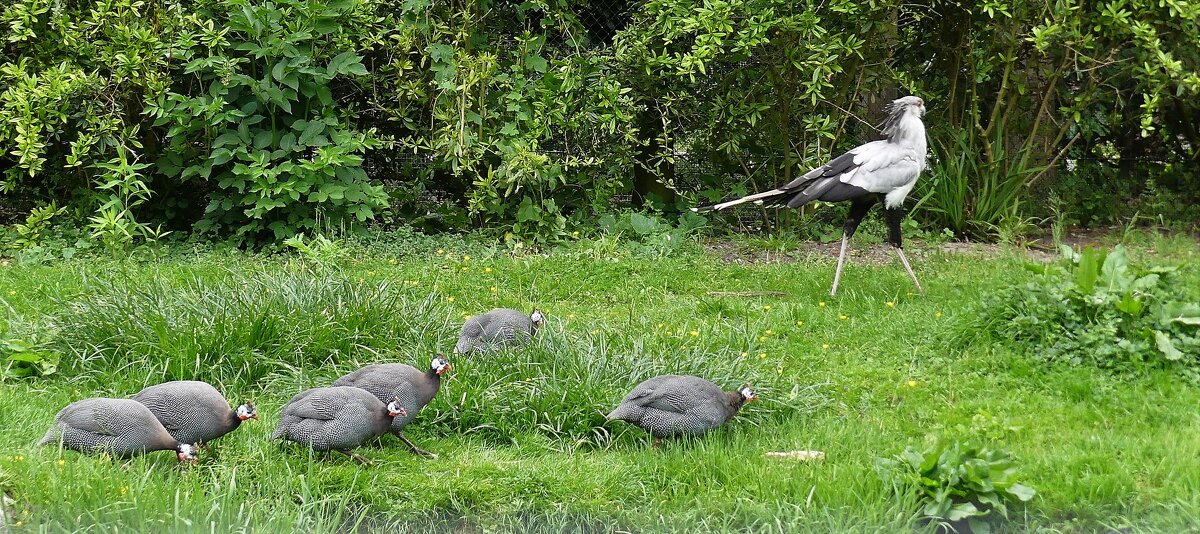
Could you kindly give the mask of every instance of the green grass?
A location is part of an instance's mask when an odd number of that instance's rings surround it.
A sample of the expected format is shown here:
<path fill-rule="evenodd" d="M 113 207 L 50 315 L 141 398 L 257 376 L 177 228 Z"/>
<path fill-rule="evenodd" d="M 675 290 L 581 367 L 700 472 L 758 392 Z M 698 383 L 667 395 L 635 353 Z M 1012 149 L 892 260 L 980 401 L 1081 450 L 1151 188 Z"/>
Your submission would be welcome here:
<path fill-rule="evenodd" d="M 0 306 L 12 337 L 36 334 L 63 357 L 59 373 L 45 379 L 4 379 L 0 393 L 0 487 L 17 501 L 18 531 L 328 531 L 358 528 L 415 531 L 719 531 L 794 532 L 932 530 L 919 521 L 911 498 L 895 495 L 875 473 L 875 459 L 933 440 L 981 436 L 1013 453 L 1039 497 L 1011 517 L 1011 529 L 1176 531 L 1200 528 L 1200 391 L 1167 371 L 1120 376 L 1087 367 L 1048 367 L 994 346 L 955 350 L 947 340 L 984 291 L 1029 276 L 1016 257 L 983 258 L 932 252 L 913 261 L 928 294 L 915 296 L 901 267 L 849 265 L 839 297 L 828 298 L 832 259 L 793 264 L 726 265 L 690 246 L 669 257 L 638 256 L 617 243 L 588 241 L 546 254 L 515 256 L 480 241 L 401 236 L 333 246 L 318 260 L 212 251 L 119 261 L 90 258 L 49 265 L 0 267 Z M 393 437 L 359 451 L 375 461 L 373 468 L 268 441 L 280 405 L 302 388 L 322 385 L 367 362 L 398 361 L 425 366 L 433 352 L 451 350 L 464 315 L 500 306 L 536 307 L 547 313 L 549 324 L 528 350 L 452 360 L 456 368 L 440 394 L 409 428 L 410 439 L 441 457 L 430 461 L 413 456 Z M 151 454 L 129 464 L 33 446 L 61 407 L 84 396 L 129 396 L 150 383 L 196 377 L 218 384 L 231 399 L 254 399 L 263 418 L 223 438 L 197 467 L 178 466 L 170 453 Z M 637 381 L 666 372 L 700 374 L 729 387 L 750 381 L 762 398 L 714 434 L 653 449 L 645 433 L 602 417 Z M 1199 282 L 1194 241 L 1146 236 L 1134 240 L 1135 252 L 1183 265 L 1188 283 Z M 825 461 L 793 464 L 763 457 L 765 450 L 824 450 Z M 708 297 L 712 291 L 784 291 L 784 297 Z"/>

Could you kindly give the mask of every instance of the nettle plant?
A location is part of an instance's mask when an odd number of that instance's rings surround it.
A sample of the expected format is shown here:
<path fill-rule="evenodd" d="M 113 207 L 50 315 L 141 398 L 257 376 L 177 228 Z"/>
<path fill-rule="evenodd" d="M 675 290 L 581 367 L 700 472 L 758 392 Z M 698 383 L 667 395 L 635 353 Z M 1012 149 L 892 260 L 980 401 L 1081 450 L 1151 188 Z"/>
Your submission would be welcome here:
<path fill-rule="evenodd" d="M 368 74 L 359 56 L 352 50 L 337 50 L 335 34 L 348 26 L 354 0 L 343 0 L 327 4 L 290 0 L 254 4 L 245 0 L 225 0 L 186 16 L 188 29 L 176 38 L 172 52 L 182 63 L 184 73 L 174 91 L 161 96 L 146 109 L 156 126 L 170 125 L 166 135 L 170 143 L 157 165 L 169 175 L 196 182 L 209 191 L 209 201 L 197 229 L 228 232 L 242 241 L 253 241 L 269 230 L 279 240 L 323 223 L 337 226 L 371 219 L 388 202 L 381 186 L 371 184 L 362 166 L 364 152 L 377 144 L 373 132 L 353 129 L 350 110 L 339 108 L 331 88 L 335 80 Z"/>
<path fill-rule="evenodd" d="M 1016 482 L 1020 471 L 1011 454 L 1002 450 L 956 441 L 918 451 L 911 446 L 892 458 L 882 458 L 877 461 L 876 468 L 881 477 L 892 485 L 896 493 L 914 493 L 920 508 L 920 514 L 928 520 L 946 524 L 957 531 L 964 526 L 977 533 L 991 532 L 991 521 L 1008 517 L 1009 506 L 1029 501 L 1037 494 L 1033 488 Z"/>
<path fill-rule="evenodd" d="M 987 332 L 1039 358 L 1076 364 L 1086 362 L 1108 368 L 1127 368 L 1145 366 L 1177 368 L 1194 380 L 1200 380 L 1200 304 L 1195 289 L 1175 282 L 1177 268 L 1160 266 L 1140 268 L 1130 264 L 1123 247 L 1117 246 L 1111 251 L 1093 248 L 1076 251 L 1065 245 L 1062 249 L 1064 261 L 1057 265 L 1028 264 L 1028 268 L 1044 275 L 1040 280 L 1003 288 L 985 299 L 971 328 Z"/>

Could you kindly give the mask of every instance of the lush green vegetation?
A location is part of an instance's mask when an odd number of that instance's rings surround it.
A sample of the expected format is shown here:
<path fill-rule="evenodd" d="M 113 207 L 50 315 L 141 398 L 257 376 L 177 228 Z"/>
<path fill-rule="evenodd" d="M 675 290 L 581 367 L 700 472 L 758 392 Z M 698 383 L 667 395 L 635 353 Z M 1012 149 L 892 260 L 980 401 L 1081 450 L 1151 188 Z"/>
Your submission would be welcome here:
<path fill-rule="evenodd" d="M 421 531 L 491 530 L 510 531 L 797 531 L 930 529 L 924 516 L 1003 506 L 989 521 L 1003 529 L 1182 531 L 1200 525 L 1200 425 L 1200 389 L 1173 370 L 1149 366 L 1114 369 L 1049 360 L 1023 347 L 957 336 L 977 320 L 974 304 L 1003 286 L 1039 281 L 1020 251 L 980 257 L 912 247 L 927 294 L 914 296 L 901 268 L 850 263 L 838 298 L 827 297 L 833 264 L 825 259 L 787 263 L 724 263 L 687 240 L 666 248 L 641 220 L 612 221 L 616 231 L 649 232 L 633 245 L 606 234 L 535 254 L 524 244 L 392 233 L 366 240 L 292 239 L 295 254 L 267 256 L 178 245 L 138 248 L 128 259 L 79 258 L 21 265 L 15 259 L 0 260 L 1 354 L 29 356 L 6 367 L 0 398 L 0 489 L 15 500 L 16 530 L 285 530 L 328 531 L 353 525 Z M 443 391 L 409 429 L 413 441 L 441 455 L 436 461 L 414 457 L 393 437 L 361 452 L 375 460 L 374 468 L 267 441 L 278 409 L 292 394 L 370 361 L 420 362 L 452 346 L 463 316 L 498 305 L 544 309 L 550 323 L 528 349 L 489 357 L 458 358 Z M 81 396 L 125 396 L 160 380 L 194 377 L 218 382 L 231 398 L 255 399 L 264 418 L 222 439 L 198 467 L 179 466 L 170 454 L 149 455 L 129 464 L 34 446 L 58 409 Z M 701 374 L 725 385 L 751 381 L 762 398 L 710 436 L 652 449 L 647 435 L 602 417 L 638 380 L 667 371 Z M 1176 267 L 1176 287 L 1200 286 L 1196 246 L 1190 239 L 1131 234 L 1126 243 L 1132 264 Z M 826 459 L 802 462 L 764 457 L 764 452 L 822 450 Z M 943 496 L 910 486 L 922 477 L 953 491 Z M 880 458 L 918 459 L 911 476 Z M 710 296 L 707 292 L 783 292 L 778 294 Z M 734 244 L 753 252 L 758 241 Z M 54 360 L 51 368 L 25 360 Z"/>
<path fill-rule="evenodd" d="M 406 1 L 111 0 L 102 3 L 14 0 L 0 10 L 0 219 L 14 220 L 55 201 L 65 219 L 86 224 L 91 238 L 113 248 L 193 229 L 245 243 L 277 242 L 297 233 L 396 220 L 428 229 L 485 228 L 540 242 L 561 241 L 627 202 L 672 214 L 685 205 L 781 183 L 874 136 L 881 104 L 902 94 L 917 94 L 930 102 L 931 168 L 915 193 L 916 216 L 927 227 L 975 237 L 1010 233 L 1052 213 L 1063 223 L 1108 224 L 1135 216 L 1194 225 L 1200 151 L 1200 48 L 1177 36 L 1197 35 L 1200 3 L 1187 0 L 908 2 L 720 0 Z M 795 226 L 797 214 L 763 212 L 757 226 Z"/>

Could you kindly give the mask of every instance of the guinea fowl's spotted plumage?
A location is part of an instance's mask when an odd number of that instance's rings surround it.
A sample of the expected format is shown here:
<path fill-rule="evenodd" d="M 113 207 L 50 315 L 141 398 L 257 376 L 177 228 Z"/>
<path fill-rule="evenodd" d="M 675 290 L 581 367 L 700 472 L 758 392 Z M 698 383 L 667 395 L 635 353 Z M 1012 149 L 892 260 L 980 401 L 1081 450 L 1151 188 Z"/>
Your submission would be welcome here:
<path fill-rule="evenodd" d="M 454 353 L 482 352 L 492 348 L 518 347 L 527 344 L 544 321 L 541 312 L 535 310 L 531 316 L 517 310 L 508 308 L 498 308 L 481 315 L 469 318 L 463 325 Z"/>
<path fill-rule="evenodd" d="M 429 370 L 424 372 L 410 365 L 397 363 L 367 365 L 334 381 L 333 386 L 351 386 L 366 390 L 382 402 L 389 402 L 394 399 L 399 399 L 399 403 L 408 413 L 404 416 L 396 416 L 391 423 L 392 432 L 400 432 L 436 395 L 440 388 L 441 380 L 437 365 L 439 361 L 449 367 L 444 359 L 437 358 Z"/>
<path fill-rule="evenodd" d="M 88 453 L 106 452 L 114 456 L 123 458 L 151 451 L 180 449 L 181 444 L 171 436 L 150 410 L 140 403 L 129 399 L 89 398 L 69 404 L 56 415 L 54 424 L 39 442 L 43 445 L 61 442 L 64 447 Z"/>
<path fill-rule="evenodd" d="M 351 449 L 370 439 L 380 436 L 388 431 L 392 420 L 386 405 L 370 393 L 357 387 L 338 386 L 334 387 L 309 389 L 296 395 L 281 410 L 280 421 L 272 439 L 282 438 L 308 446 L 319 451 L 335 450 L 344 451 Z"/>
<path fill-rule="evenodd" d="M 197 381 L 173 381 L 147 387 L 132 398 L 145 405 L 158 419 L 172 436 L 179 441 L 186 443 L 209 442 L 235 430 L 243 421 L 221 393 L 208 383 Z"/>
<path fill-rule="evenodd" d="M 627 421 L 648 431 L 657 438 L 679 435 L 699 435 L 719 426 L 727 421 L 738 412 L 744 403 L 755 398 L 747 388 L 740 392 L 726 392 L 712 382 L 695 376 L 679 375 L 663 375 L 645 381 L 635 387 L 606 418 Z"/>

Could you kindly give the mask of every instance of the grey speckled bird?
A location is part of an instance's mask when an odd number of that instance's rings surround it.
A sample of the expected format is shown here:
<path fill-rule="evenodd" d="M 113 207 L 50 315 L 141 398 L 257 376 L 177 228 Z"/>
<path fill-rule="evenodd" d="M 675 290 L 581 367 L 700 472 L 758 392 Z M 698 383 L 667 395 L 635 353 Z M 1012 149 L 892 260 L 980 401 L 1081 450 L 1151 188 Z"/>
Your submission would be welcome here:
<path fill-rule="evenodd" d="M 440 388 L 442 375 L 451 370 L 451 365 L 443 356 L 439 355 L 432 360 L 428 371 L 423 372 L 410 365 L 395 363 L 369 365 L 346 375 L 334 382 L 332 386 L 351 386 L 366 390 L 382 402 L 398 401 L 408 414 L 394 417 L 390 426 L 391 432 L 404 442 L 414 453 L 424 456 L 436 458 L 436 455 L 417 447 L 403 433 L 404 428 L 436 395 Z"/>
<path fill-rule="evenodd" d="M 147 387 L 132 398 L 149 408 L 171 435 L 183 443 L 205 443 L 218 438 L 236 429 L 245 420 L 258 418 L 254 405 L 248 402 L 233 409 L 223 395 L 208 383 L 200 381 L 173 381 Z"/>
<path fill-rule="evenodd" d="M 748 385 L 736 391 L 726 392 L 714 383 L 699 377 L 683 375 L 663 375 L 645 381 L 635 387 L 607 417 L 611 420 L 617 419 L 625 421 L 645 429 L 655 437 L 657 445 L 662 438 L 681 435 L 700 435 L 725 423 L 737 413 L 745 403 L 758 399 Z"/>
<path fill-rule="evenodd" d="M 40 446 L 61 443 L 63 447 L 87 453 L 106 453 L 122 458 L 159 450 L 176 450 L 178 460 L 195 463 L 197 456 L 195 444 L 181 443 L 171 436 L 150 410 L 140 403 L 130 399 L 89 398 L 69 404 L 56 415 L 55 422 L 40 441 Z"/>
<path fill-rule="evenodd" d="M 380 436 L 389 431 L 393 417 L 407 415 L 406 411 L 395 398 L 386 405 L 370 393 L 357 387 L 339 386 L 335 387 L 309 389 L 296 395 L 281 410 L 280 421 L 271 439 L 285 439 L 308 446 L 318 451 L 337 451 L 363 464 L 371 464 L 368 460 L 350 451 L 366 441 Z"/>
<path fill-rule="evenodd" d="M 543 314 L 535 309 L 529 316 L 518 310 L 507 308 L 498 308 L 483 314 L 469 318 L 462 327 L 458 341 L 454 350 L 457 355 L 472 352 L 484 352 L 493 348 L 519 347 L 525 345 L 545 322 Z"/>

